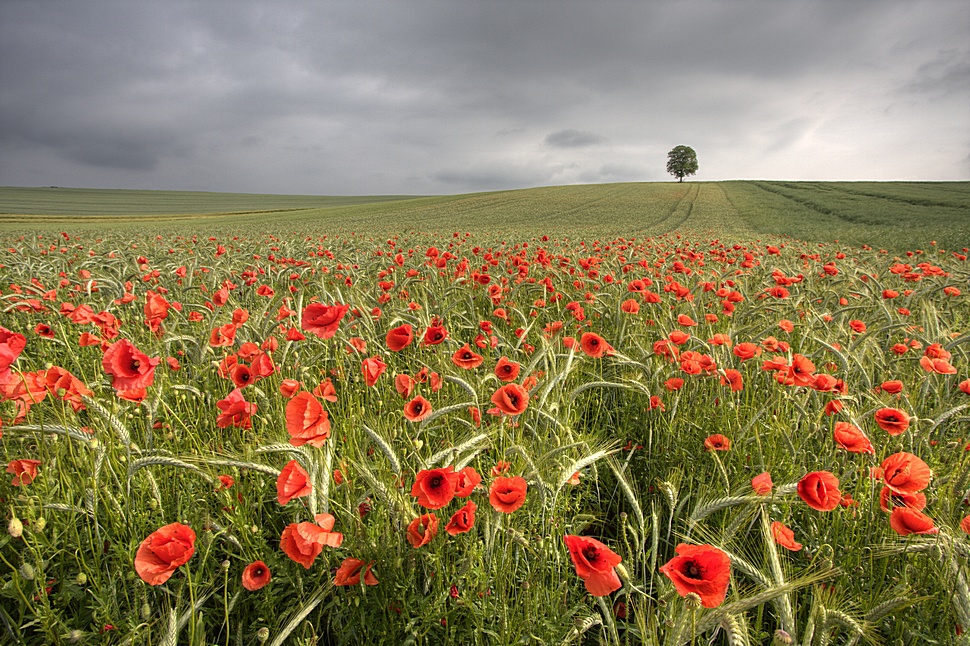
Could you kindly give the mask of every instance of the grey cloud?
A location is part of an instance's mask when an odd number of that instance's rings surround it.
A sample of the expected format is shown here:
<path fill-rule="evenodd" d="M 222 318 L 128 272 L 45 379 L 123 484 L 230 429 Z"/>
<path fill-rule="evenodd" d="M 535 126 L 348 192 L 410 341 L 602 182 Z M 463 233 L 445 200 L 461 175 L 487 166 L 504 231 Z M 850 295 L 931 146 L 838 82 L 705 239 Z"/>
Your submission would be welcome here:
<path fill-rule="evenodd" d="M 934 58 L 919 66 L 911 78 L 899 88 L 900 93 L 921 96 L 929 99 L 936 99 L 953 94 L 966 94 L 970 87 L 970 51 L 966 50 L 962 51 L 951 49 L 938 52 Z"/>
<path fill-rule="evenodd" d="M 547 146 L 558 148 L 574 148 L 585 147 L 600 144 L 607 141 L 605 137 L 594 133 L 581 131 L 573 129 L 566 129 L 551 133 L 545 137 L 544 142 Z"/>
<path fill-rule="evenodd" d="M 970 8 L 964 0 L 823 2 L 716 0 L 593 3 L 567 0 L 440 2 L 210 0 L 156 3 L 109 0 L 5 0 L 0 11 L 0 184 L 33 185 L 80 182 L 127 187 L 329 193 L 414 193 L 461 192 L 554 183 L 664 179 L 665 152 L 678 142 L 693 146 L 702 161 L 698 179 L 829 173 L 848 179 L 885 179 L 905 174 L 937 179 L 970 179 L 967 167 L 951 163 L 968 155 L 970 84 Z"/>

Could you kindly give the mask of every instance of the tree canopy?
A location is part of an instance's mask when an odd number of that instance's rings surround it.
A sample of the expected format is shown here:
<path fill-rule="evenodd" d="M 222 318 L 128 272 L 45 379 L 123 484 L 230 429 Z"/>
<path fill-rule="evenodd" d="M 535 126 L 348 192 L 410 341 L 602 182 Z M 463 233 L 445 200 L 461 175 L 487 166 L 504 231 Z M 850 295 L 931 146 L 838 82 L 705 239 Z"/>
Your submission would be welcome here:
<path fill-rule="evenodd" d="M 691 147 L 680 145 L 674 148 L 668 153 L 667 172 L 678 178 L 682 183 L 684 176 L 694 175 L 698 169 L 698 165 L 696 153 Z"/>

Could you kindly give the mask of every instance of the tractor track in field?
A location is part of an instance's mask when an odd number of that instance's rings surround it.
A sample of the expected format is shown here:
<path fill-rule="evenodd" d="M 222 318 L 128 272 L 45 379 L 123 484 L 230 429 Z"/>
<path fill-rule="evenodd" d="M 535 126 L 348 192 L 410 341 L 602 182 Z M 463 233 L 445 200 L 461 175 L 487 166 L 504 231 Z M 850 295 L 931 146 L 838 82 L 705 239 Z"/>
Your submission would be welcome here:
<path fill-rule="evenodd" d="M 751 182 L 752 185 L 764 191 L 772 194 L 822 215 L 831 216 L 848 223 L 855 223 L 855 219 L 851 216 L 804 198 L 791 195 L 781 190 L 769 186 L 762 182 Z"/>
<path fill-rule="evenodd" d="M 970 205 L 963 204 L 946 201 L 936 200 L 914 197 L 908 197 L 854 189 L 839 185 L 832 185 L 829 189 L 839 192 L 854 196 L 884 200 L 892 203 L 905 204 L 913 206 L 922 207 L 954 208 L 966 210 L 970 209 Z"/>
<path fill-rule="evenodd" d="M 558 209 L 553 211 L 554 215 L 559 216 L 568 216 L 588 209 L 593 205 L 601 203 L 612 199 L 622 194 L 630 192 L 631 188 L 620 186 L 606 193 L 601 194 L 599 197 L 585 201 L 565 209 Z"/>
<path fill-rule="evenodd" d="M 678 229 L 690 216 L 693 209 L 694 203 L 700 191 L 700 184 L 693 184 L 684 194 L 662 218 L 651 225 L 651 229 L 657 228 L 662 233 L 667 233 Z M 677 215 L 679 211 L 686 211 L 682 216 L 678 216 L 673 226 L 664 225 Z M 686 208 L 683 204 L 687 201 Z"/>

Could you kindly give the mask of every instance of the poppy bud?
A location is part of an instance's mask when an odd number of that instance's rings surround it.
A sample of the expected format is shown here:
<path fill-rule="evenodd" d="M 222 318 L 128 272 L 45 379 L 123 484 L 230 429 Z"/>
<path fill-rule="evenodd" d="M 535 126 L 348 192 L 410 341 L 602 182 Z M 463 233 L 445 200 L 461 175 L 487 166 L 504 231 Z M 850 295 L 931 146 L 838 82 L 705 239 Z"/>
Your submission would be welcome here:
<path fill-rule="evenodd" d="M 19 518 L 18 519 L 15 515 L 10 521 L 8 525 L 8 533 L 11 537 L 16 538 L 22 537 L 23 531 L 23 525 Z"/>
<path fill-rule="evenodd" d="M 614 568 L 617 574 L 621 580 L 626 581 L 630 581 L 630 577 L 629 573 L 621 563 L 615 566 Z"/>
<path fill-rule="evenodd" d="M 20 569 L 20 573 L 23 578 L 27 580 L 33 580 L 35 576 L 35 571 L 32 565 L 28 563 L 23 563 Z"/>

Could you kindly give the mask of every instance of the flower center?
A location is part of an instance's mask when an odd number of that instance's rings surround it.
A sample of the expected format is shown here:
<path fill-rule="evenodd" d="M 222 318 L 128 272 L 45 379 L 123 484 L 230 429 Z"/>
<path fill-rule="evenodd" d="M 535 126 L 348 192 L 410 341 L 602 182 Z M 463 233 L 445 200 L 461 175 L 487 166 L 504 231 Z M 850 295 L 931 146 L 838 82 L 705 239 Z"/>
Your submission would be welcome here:
<path fill-rule="evenodd" d="M 688 561 L 684 567 L 684 572 L 689 578 L 696 579 L 702 579 L 702 574 L 701 570 L 695 561 Z"/>

